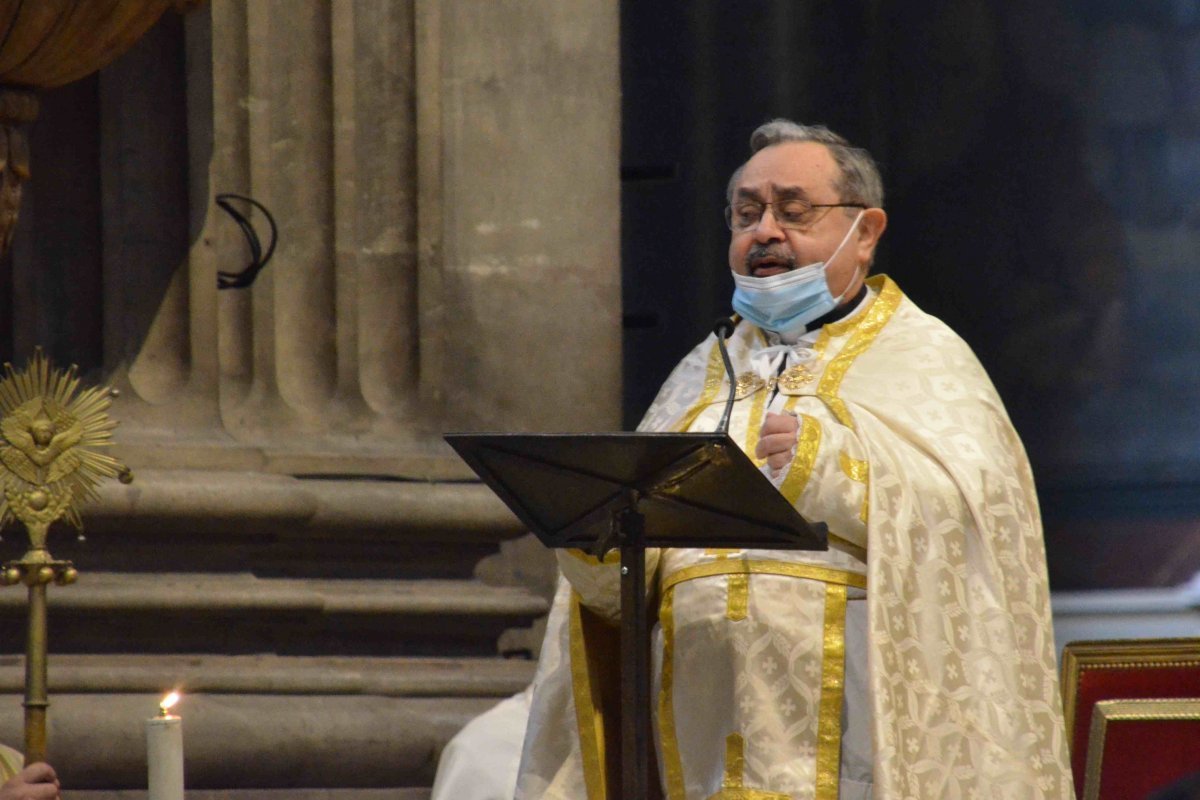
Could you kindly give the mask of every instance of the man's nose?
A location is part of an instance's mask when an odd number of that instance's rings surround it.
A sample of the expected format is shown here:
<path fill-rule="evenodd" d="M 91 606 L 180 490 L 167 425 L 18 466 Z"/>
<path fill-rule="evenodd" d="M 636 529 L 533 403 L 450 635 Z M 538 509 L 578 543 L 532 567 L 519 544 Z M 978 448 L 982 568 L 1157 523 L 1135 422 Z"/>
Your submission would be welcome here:
<path fill-rule="evenodd" d="M 763 213 L 754 229 L 754 237 L 756 241 L 764 242 L 781 240 L 784 238 L 783 229 L 779 226 L 773 211 L 772 206 L 769 205 L 764 207 Z"/>

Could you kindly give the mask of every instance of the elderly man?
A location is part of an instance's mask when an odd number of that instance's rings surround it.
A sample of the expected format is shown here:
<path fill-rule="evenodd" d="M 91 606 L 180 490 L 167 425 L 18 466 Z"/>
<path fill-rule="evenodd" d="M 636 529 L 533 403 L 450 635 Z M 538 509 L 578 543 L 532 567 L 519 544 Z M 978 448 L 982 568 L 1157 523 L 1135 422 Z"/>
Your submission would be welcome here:
<path fill-rule="evenodd" d="M 674 549 L 649 552 L 646 562 L 659 608 L 655 639 L 657 761 L 663 793 L 670 800 L 818 798 L 1064 798 L 1072 795 L 1058 690 L 1042 534 L 1032 475 L 1022 447 L 987 376 L 961 338 L 915 306 L 887 276 L 866 278 L 886 223 L 881 182 L 871 156 L 824 128 L 776 120 L 753 132 L 750 159 L 734 173 L 728 188 L 729 262 L 736 286 L 732 305 L 741 318 L 729 343 L 738 383 L 730 432 L 805 518 L 829 525 L 828 552 Z M 602 800 L 614 779 L 606 756 L 611 747 L 611 630 L 619 609 L 617 562 L 570 551 L 559 555 L 564 576 L 542 654 L 518 782 L 517 799 Z M 643 431 L 713 430 L 728 390 L 718 350 L 710 336 L 675 368 L 640 426 Z"/>

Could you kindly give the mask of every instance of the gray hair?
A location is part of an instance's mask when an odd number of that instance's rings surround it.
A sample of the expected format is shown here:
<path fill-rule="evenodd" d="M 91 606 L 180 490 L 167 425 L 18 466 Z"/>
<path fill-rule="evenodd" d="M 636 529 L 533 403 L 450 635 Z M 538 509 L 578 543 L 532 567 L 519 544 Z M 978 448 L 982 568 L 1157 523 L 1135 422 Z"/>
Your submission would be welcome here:
<path fill-rule="evenodd" d="M 872 157 L 866 150 L 851 146 L 846 139 L 821 125 L 803 125 L 780 117 L 758 127 L 750 137 L 751 156 L 772 145 L 788 142 L 815 142 L 825 145 L 829 150 L 841 174 L 834 187 L 843 202 L 860 202 L 870 207 L 882 207 L 884 198 L 883 184 L 877 165 Z M 744 162 L 732 175 L 727 185 L 727 201 L 731 201 L 734 188 L 745 167 Z"/>

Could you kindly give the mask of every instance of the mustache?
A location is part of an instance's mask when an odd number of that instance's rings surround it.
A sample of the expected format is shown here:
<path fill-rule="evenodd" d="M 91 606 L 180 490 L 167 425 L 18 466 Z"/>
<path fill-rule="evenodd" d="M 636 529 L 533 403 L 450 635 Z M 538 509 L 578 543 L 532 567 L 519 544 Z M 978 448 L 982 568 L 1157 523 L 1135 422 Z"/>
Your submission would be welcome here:
<path fill-rule="evenodd" d="M 748 273 L 756 263 L 767 259 L 784 263 L 789 271 L 797 267 L 796 257 L 786 246 L 776 243 L 769 244 L 755 244 L 749 249 L 745 258 L 745 265 Z"/>

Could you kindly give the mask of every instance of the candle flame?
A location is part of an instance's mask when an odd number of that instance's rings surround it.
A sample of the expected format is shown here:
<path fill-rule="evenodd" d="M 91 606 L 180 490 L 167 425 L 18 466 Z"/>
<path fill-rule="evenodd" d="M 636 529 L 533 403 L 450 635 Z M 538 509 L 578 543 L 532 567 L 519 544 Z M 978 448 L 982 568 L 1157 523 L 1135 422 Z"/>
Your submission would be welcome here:
<path fill-rule="evenodd" d="M 173 691 L 165 696 L 159 705 L 160 707 L 160 712 L 163 716 L 167 715 L 170 709 L 182 698 L 178 692 Z"/>

